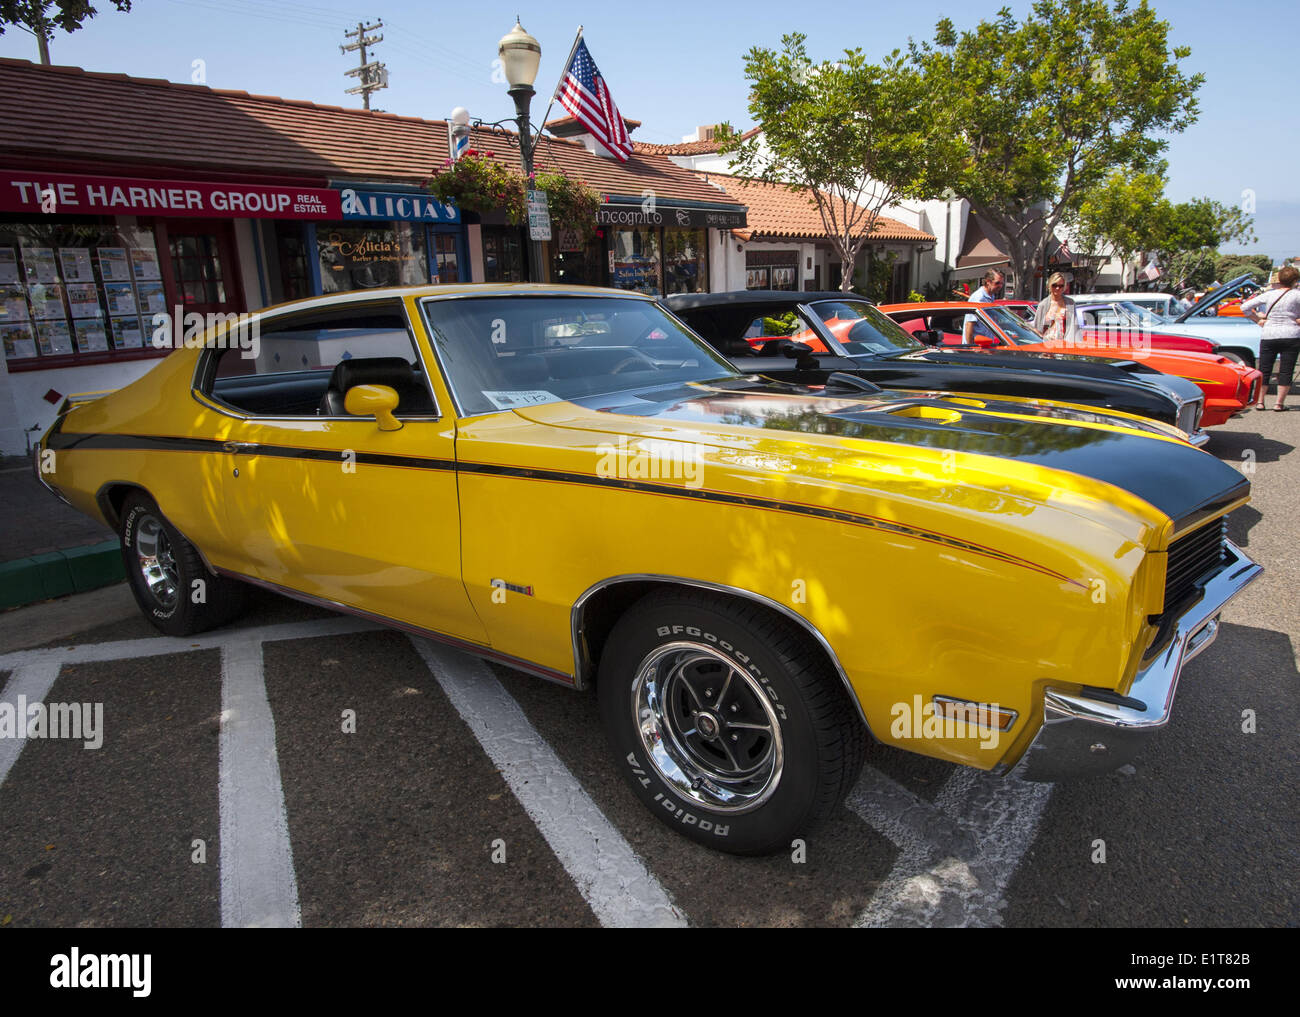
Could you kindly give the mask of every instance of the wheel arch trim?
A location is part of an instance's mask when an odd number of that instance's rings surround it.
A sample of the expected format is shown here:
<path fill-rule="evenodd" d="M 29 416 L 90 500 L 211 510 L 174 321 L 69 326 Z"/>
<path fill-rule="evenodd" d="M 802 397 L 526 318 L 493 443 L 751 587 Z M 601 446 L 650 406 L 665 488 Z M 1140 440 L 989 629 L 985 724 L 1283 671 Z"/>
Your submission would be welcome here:
<path fill-rule="evenodd" d="M 660 574 L 625 574 L 601 580 L 589 587 L 577 598 L 571 610 L 571 632 L 574 661 L 575 688 L 582 689 L 588 688 L 595 664 L 589 657 L 584 639 L 583 622 L 586 608 L 593 597 L 610 588 L 631 583 L 649 583 L 668 587 L 675 586 L 695 588 L 735 596 L 761 605 L 776 612 L 794 623 L 817 643 L 834 669 L 857 715 L 872 738 L 871 728 L 857 695 L 837 655 L 826 638 L 811 621 L 780 602 L 743 588 L 696 579 Z"/>
<path fill-rule="evenodd" d="M 135 481 L 111 480 L 102 484 L 95 494 L 95 500 L 105 520 L 120 540 L 121 517 L 113 505 L 109 492 L 120 489 L 126 490 L 128 496 L 131 491 L 138 491 L 150 499 L 158 509 L 167 523 L 194 549 L 206 569 L 215 576 L 221 573 L 213 566 L 204 550 L 187 535 L 163 510 L 156 496 L 145 486 Z"/>

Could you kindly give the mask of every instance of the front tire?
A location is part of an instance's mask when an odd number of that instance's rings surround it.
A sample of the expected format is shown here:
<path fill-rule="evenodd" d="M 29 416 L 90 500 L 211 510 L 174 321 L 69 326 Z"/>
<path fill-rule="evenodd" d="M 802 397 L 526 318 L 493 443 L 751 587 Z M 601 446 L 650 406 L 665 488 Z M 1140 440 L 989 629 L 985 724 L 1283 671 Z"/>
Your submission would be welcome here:
<path fill-rule="evenodd" d="M 151 498 L 139 491 L 127 496 L 122 508 L 119 529 L 123 560 L 128 582 L 142 611 L 154 626 L 167 635 L 182 636 L 201 632 L 223 624 L 234 618 L 243 607 L 245 587 L 236 581 L 217 576 L 208 570 L 197 550 L 168 521 Z"/>
<path fill-rule="evenodd" d="M 631 608 L 612 630 L 599 665 L 598 694 L 603 724 L 619 765 L 633 791 L 662 822 L 692 840 L 732 854 L 762 854 L 789 848 L 792 839 L 813 829 L 832 812 L 858 779 L 867 735 L 834 671 L 813 641 L 789 622 L 760 606 L 721 600 L 715 595 L 692 590 L 650 594 Z"/>

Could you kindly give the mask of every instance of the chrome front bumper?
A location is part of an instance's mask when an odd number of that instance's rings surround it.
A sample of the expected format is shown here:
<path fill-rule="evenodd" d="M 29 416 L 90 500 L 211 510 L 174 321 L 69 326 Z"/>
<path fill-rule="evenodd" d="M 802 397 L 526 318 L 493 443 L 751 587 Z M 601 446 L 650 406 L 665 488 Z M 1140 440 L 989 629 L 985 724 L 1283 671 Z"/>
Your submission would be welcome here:
<path fill-rule="evenodd" d="M 1204 585 L 1201 598 L 1174 623 L 1173 631 L 1145 662 L 1126 697 L 1101 689 L 1067 693 L 1050 687 L 1044 692 L 1044 722 L 1033 742 L 1009 773 L 1029 781 L 1053 781 L 1111 771 L 1135 757 L 1149 735 L 1169 721 L 1181 668 L 1213 643 L 1219 631 L 1219 616 L 1224 607 L 1264 570 L 1229 541 L 1225 544 L 1230 557 L 1224 568 Z"/>

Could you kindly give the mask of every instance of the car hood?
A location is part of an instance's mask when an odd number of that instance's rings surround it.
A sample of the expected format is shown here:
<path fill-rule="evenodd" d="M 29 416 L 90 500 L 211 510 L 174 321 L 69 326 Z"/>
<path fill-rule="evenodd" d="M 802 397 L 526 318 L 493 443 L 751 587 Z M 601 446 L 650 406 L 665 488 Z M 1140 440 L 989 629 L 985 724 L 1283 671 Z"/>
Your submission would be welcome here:
<path fill-rule="evenodd" d="M 1201 397 L 1201 391 L 1195 384 L 1179 377 L 1169 375 L 1136 360 L 1025 349 L 990 351 L 950 351 L 933 348 L 918 354 L 908 354 L 906 358 L 964 366 L 995 366 L 1018 371 L 1033 371 L 1048 375 L 1068 374 L 1108 381 L 1127 381 L 1157 388 L 1177 396 L 1183 401 L 1191 401 Z"/>
<path fill-rule="evenodd" d="M 1246 284 L 1252 282 L 1253 276 L 1248 273 L 1239 276 L 1206 293 L 1201 300 L 1175 318 L 1177 322 L 1181 323 L 1189 321 L 1202 310 L 1218 302 L 1235 293 Z"/>
<path fill-rule="evenodd" d="M 859 459 L 874 452 L 883 461 L 908 457 L 908 449 L 925 450 L 918 457 L 934 459 L 949 453 L 990 457 L 982 469 L 996 475 L 999 459 L 1049 469 L 1100 482 L 1130 493 L 1176 521 L 1243 497 L 1250 487 L 1240 473 L 1186 443 L 1106 425 L 1129 426 L 1134 422 L 1102 412 L 967 395 L 889 391 L 858 395 L 825 395 L 800 386 L 761 381 L 737 380 L 713 384 L 694 384 L 589 397 L 515 410 L 518 415 L 536 423 L 661 440 L 674 440 L 753 454 L 756 437 L 784 439 L 783 454 L 823 462 L 847 447 Z"/>
<path fill-rule="evenodd" d="M 1261 330 L 1255 322 L 1242 318 L 1200 318 L 1195 320 L 1183 321 L 1173 321 L 1152 329 L 1152 335 L 1163 335 L 1186 336 L 1207 339 L 1213 341 L 1230 341 L 1257 336 Z"/>

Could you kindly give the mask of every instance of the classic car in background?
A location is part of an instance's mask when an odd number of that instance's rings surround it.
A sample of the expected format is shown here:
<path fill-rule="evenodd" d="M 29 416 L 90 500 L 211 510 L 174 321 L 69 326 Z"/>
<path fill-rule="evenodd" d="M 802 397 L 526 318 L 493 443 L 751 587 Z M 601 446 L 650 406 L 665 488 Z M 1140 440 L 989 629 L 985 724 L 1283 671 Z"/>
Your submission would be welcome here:
<path fill-rule="evenodd" d="M 1090 301 L 1071 297 L 1084 342 L 1088 344 L 1124 348 L 1150 348 L 1155 350 L 1217 354 L 1217 343 L 1207 339 L 1189 335 L 1183 335 L 1167 330 L 1167 320 L 1155 311 L 1131 301 L 1105 300 Z M 1021 305 L 1028 319 L 1032 324 L 1034 304 Z"/>
<path fill-rule="evenodd" d="M 1245 274 L 1237 277 L 1206 293 L 1200 302 L 1189 309 L 1189 320 L 1200 317 L 1242 317 L 1241 303 L 1265 289 L 1266 285 L 1260 283 L 1249 275 Z"/>
<path fill-rule="evenodd" d="M 1132 303 L 1166 317 L 1174 313 L 1177 306 L 1177 298 L 1170 294 L 1165 293 L 1138 291 L 1124 291 L 1108 293 L 1069 293 L 1070 298 L 1078 302 L 1125 302 Z"/>
<path fill-rule="evenodd" d="M 738 291 L 721 293 L 674 295 L 663 300 L 668 308 L 741 370 L 806 385 L 823 383 L 829 371 L 843 372 L 886 388 L 965 392 L 1006 399 L 1063 401 L 1145 417 L 1175 425 L 1190 435 L 1194 444 L 1203 444 L 1208 436 L 1199 429 L 1204 397 L 1196 385 L 1135 363 L 1118 364 L 1099 359 L 1008 355 L 939 354 L 931 351 L 864 298 L 839 292 Z"/>
<path fill-rule="evenodd" d="M 945 347 L 972 348 L 964 344 L 964 321 L 973 314 L 983 324 L 986 335 L 976 337 L 976 342 L 998 351 L 1045 352 L 1085 354 L 1114 362 L 1135 363 L 1194 383 L 1204 393 L 1204 410 L 1200 421 L 1205 428 L 1222 424 L 1252 404 L 1259 391 L 1260 371 L 1225 356 L 1141 347 L 1140 335 L 1130 343 L 1048 342 L 1025 321 L 1023 315 L 1035 305 L 1020 301 L 1004 301 L 993 304 L 947 303 L 889 305 L 880 309 L 918 336 Z"/>
<path fill-rule="evenodd" d="M 363 291 L 301 301 L 259 313 L 252 347 L 211 334 L 205 348 L 178 349 L 126 389 L 65 406 L 36 449 L 37 474 L 57 495 L 118 531 L 132 589 L 147 617 L 166 634 L 191 634 L 233 617 L 246 582 L 385 622 L 582 690 L 594 684 L 613 762 L 634 794 L 670 828 L 714 848 L 745 853 L 775 851 L 831 813 L 856 780 L 868 737 L 941 759 L 1043 779 L 1115 767 L 1169 717 L 1181 667 L 1214 639 L 1221 607 L 1260 571 L 1225 535 L 1225 516 L 1250 495 L 1243 475 L 1181 440 L 1038 409 L 1038 417 L 965 395 L 814 389 L 745 376 L 646 296 L 607 289 L 478 285 Z"/>
<path fill-rule="evenodd" d="M 1256 323 L 1241 316 L 1219 316 L 1219 310 L 1226 301 L 1255 294 L 1260 288 L 1250 274 L 1244 274 L 1205 294 L 1203 298 L 1189 309 L 1168 319 L 1163 326 L 1164 332 L 1195 336 L 1216 342 L 1219 354 L 1234 356 L 1253 367 L 1257 364 L 1262 330 Z"/>

